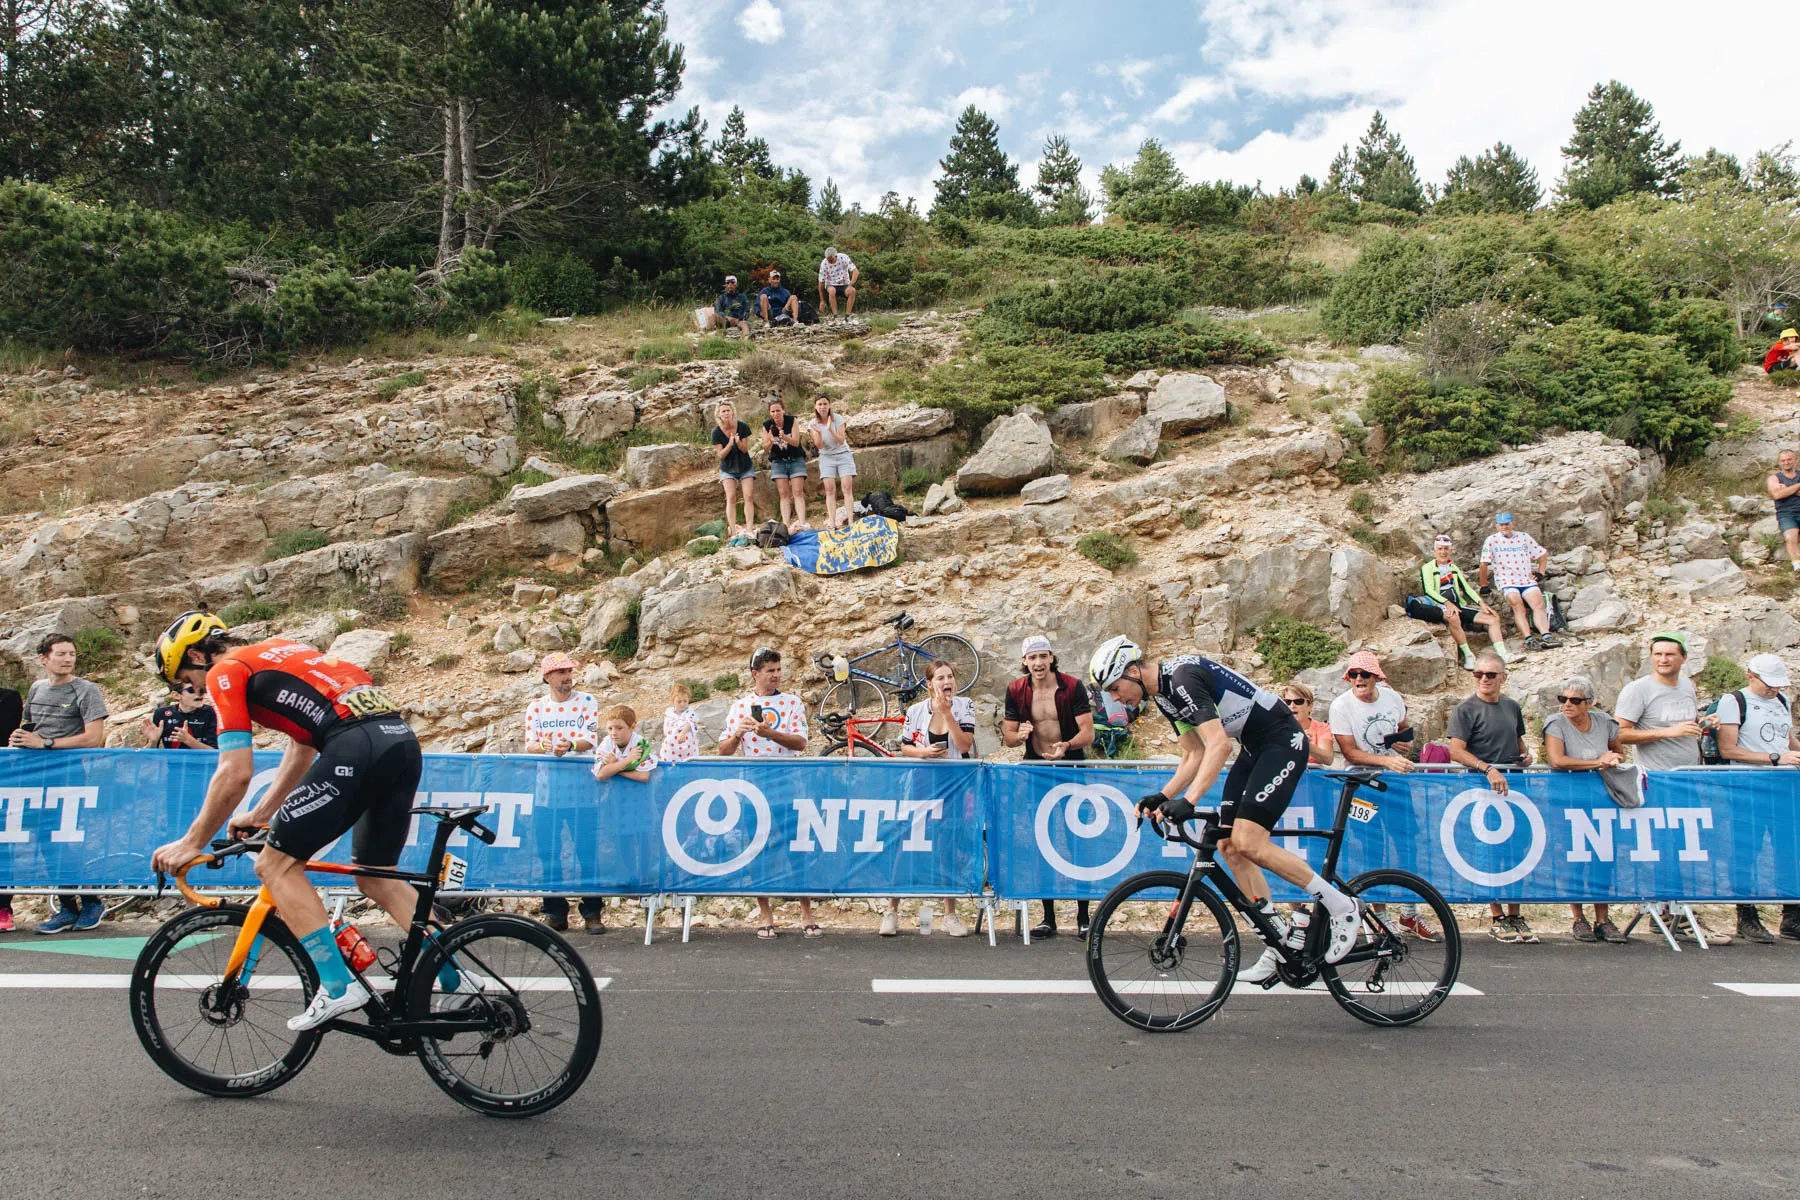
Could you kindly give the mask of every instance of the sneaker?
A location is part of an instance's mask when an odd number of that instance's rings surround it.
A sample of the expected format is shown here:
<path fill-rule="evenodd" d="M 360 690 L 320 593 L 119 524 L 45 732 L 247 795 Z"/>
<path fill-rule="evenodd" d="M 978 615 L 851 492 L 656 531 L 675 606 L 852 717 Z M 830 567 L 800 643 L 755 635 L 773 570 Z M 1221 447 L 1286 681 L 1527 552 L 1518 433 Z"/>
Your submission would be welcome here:
<path fill-rule="evenodd" d="M 1707 945 L 1728 945 L 1733 939 L 1732 935 L 1714 928 L 1696 914 L 1692 922 L 1698 926 L 1698 934 L 1704 937 Z M 1695 930 L 1689 926 L 1688 918 L 1678 915 L 1674 923 L 1674 930 L 1678 939 L 1696 941 Z"/>
<path fill-rule="evenodd" d="M 1594 925 L 1584 918 L 1576 918 L 1573 922 L 1572 932 L 1577 941 L 1592 943 L 1598 940 Z"/>
<path fill-rule="evenodd" d="M 1543 649 L 1542 641 L 1539 636 L 1534 635 L 1529 637 L 1525 640 L 1524 646 L 1527 651 L 1538 651 Z"/>
<path fill-rule="evenodd" d="M 1505 943 L 1516 943 L 1519 939 L 1519 935 L 1512 925 L 1509 918 L 1502 916 L 1493 916 L 1490 933 L 1495 940 Z"/>
<path fill-rule="evenodd" d="M 1761 922 L 1759 916 L 1751 914 L 1739 918 L 1737 925 L 1737 937 L 1753 943 L 1766 945 L 1773 944 L 1776 940 Z"/>
<path fill-rule="evenodd" d="M 1415 914 L 1406 914 L 1401 916 L 1398 923 L 1401 929 L 1411 934 L 1419 940 L 1428 943 L 1443 942 L 1443 935 L 1432 928 L 1423 917 Z"/>
<path fill-rule="evenodd" d="M 1593 927 L 1596 939 L 1601 942 L 1617 944 L 1623 944 L 1628 940 L 1610 919 L 1596 921 Z"/>
<path fill-rule="evenodd" d="M 65 932 L 74 927 L 78 919 L 78 913 L 74 910 L 60 907 L 51 917 L 37 926 L 35 932 L 39 934 L 53 935 Z"/>
<path fill-rule="evenodd" d="M 1508 923 L 1517 935 L 1516 941 L 1523 944 L 1538 944 L 1541 939 L 1531 928 L 1522 915 L 1515 915 L 1507 918 Z"/>
<path fill-rule="evenodd" d="M 946 913 L 938 925 L 946 935 L 955 938 L 966 937 L 969 933 L 969 929 L 956 913 Z"/>
<path fill-rule="evenodd" d="M 1502 644 L 1494 646 L 1494 652 L 1501 660 L 1505 664 L 1510 664 L 1515 661 L 1519 656 Z"/>
<path fill-rule="evenodd" d="M 899 917 L 897 911 L 890 910 L 883 915 L 879 931 L 879 935 L 883 937 L 893 937 L 898 935 L 899 929 Z"/>
<path fill-rule="evenodd" d="M 83 903 L 81 908 L 72 927 L 74 931 L 85 931 L 94 929 L 99 925 L 105 914 L 104 904 L 98 898 Z"/>
<path fill-rule="evenodd" d="M 597 915 L 596 917 L 584 919 L 585 932 L 591 936 L 598 936 L 607 933 L 607 928 Z"/>
<path fill-rule="evenodd" d="M 1259 958 L 1251 965 L 1238 973 L 1237 980 L 1240 983 L 1259 985 L 1273 978 L 1277 973 L 1279 960 L 1273 948 L 1265 948 Z"/>
<path fill-rule="evenodd" d="M 1540 647 L 1544 649 L 1551 649 L 1560 648 L 1563 644 L 1562 639 L 1552 633 L 1546 633 L 1540 636 L 1539 641 Z"/>
<path fill-rule="evenodd" d="M 0 909 L 0 932 L 10 932 L 14 930 L 14 923 L 13 914 L 10 909 Z"/>
<path fill-rule="evenodd" d="M 1353 899 L 1353 907 L 1351 913 L 1340 915 L 1332 914 L 1329 919 L 1329 942 L 1325 956 L 1326 963 L 1334 964 L 1340 961 L 1354 948 L 1362 926 L 1362 905 Z"/>
<path fill-rule="evenodd" d="M 569 928 L 567 915 L 554 916 L 541 912 L 540 921 L 551 929 L 558 932 L 566 932 Z"/>
<path fill-rule="evenodd" d="M 1460 658 L 1463 669 L 1468 670 L 1473 670 L 1475 665 L 1475 655 L 1472 649 L 1466 645 L 1461 648 Z"/>
<path fill-rule="evenodd" d="M 1782 939 L 1794 941 L 1800 941 L 1800 922 L 1791 922 L 1784 919 L 1779 927 L 1779 934 Z"/>
<path fill-rule="evenodd" d="M 311 1030 L 336 1017 L 356 1010 L 368 1003 L 371 994 L 361 982 L 353 979 L 344 993 L 337 997 L 331 997 L 323 987 L 317 990 L 303 1013 L 290 1019 L 286 1024 L 290 1031 L 300 1032 Z"/>

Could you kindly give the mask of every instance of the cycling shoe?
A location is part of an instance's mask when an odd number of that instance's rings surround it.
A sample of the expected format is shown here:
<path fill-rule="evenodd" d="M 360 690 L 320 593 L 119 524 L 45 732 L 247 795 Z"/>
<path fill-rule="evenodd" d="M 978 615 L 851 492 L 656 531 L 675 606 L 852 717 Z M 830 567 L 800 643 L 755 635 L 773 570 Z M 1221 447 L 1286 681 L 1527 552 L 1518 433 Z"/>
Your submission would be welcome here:
<path fill-rule="evenodd" d="M 1361 927 L 1362 910 L 1360 902 L 1353 900 L 1354 907 L 1351 912 L 1342 916 L 1331 915 L 1329 919 L 1329 942 L 1325 957 L 1325 963 L 1334 964 L 1342 960 L 1355 946 Z"/>
<path fill-rule="evenodd" d="M 1265 948 L 1261 955 L 1255 962 L 1238 973 L 1237 982 L 1256 985 L 1265 983 L 1276 975 L 1279 960 L 1273 948 Z"/>
<path fill-rule="evenodd" d="M 303 1013 L 290 1019 L 286 1024 L 290 1031 L 301 1032 L 313 1029 L 334 1018 L 361 1008 L 370 1001 L 370 993 L 361 982 L 353 980 L 342 996 L 332 997 L 322 987 L 315 992 L 310 1003 Z"/>

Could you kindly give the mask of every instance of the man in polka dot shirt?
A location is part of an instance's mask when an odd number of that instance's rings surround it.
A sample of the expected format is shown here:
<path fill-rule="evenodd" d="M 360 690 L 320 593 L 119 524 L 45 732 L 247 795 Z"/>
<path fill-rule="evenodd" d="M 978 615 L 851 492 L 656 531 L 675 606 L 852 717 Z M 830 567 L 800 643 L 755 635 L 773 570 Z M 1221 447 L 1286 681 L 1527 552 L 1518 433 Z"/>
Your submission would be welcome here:
<path fill-rule="evenodd" d="M 525 753 L 561 755 L 591 752 L 601 712 L 595 696 L 572 690 L 576 661 L 568 655 L 555 651 L 542 658 L 539 671 L 549 690 L 530 704 L 525 713 Z M 545 896 L 541 905 L 544 922 L 559 931 L 567 931 L 570 902 L 568 897 Z M 588 896 L 579 898 L 580 913 L 588 934 L 601 934 L 606 931 L 602 920 L 605 897 Z"/>

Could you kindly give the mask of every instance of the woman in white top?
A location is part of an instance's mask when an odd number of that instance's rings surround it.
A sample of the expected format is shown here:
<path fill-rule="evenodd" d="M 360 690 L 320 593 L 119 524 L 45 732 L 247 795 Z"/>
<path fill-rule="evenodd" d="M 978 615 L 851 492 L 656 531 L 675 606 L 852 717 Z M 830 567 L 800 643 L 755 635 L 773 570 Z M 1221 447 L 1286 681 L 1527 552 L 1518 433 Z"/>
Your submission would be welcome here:
<path fill-rule="evenodd" d="M 817 447 L 820 475 L 827 513 L 826 528 L 848 527 L 853 517 L 853 495 L 856 471 L 853 455 L 847 441 L 844 418 L 833 413 L 830 398 L 821 394 L 813 401 L 814 418 L 804 430 Z M 841 505 L 834 504 L 834 484 L 841 498 Z"/>
<path fill-rule="evenodd" d="M 900 737 L 899 752 L 905 757 L 942 761 L 974 757 L 975 710 L 969 698 L 957 695 L 956 673 L 950 662 L 938 661 L 929 668 L 926 696 L 908 709 Z M 965 937 L 969 931 L 958 915 L 955 897 L 945 897 L 945 914 L 941 928 L 951 937 Z M 880 928 L 880 936 L 897 936 L 899 921 L 899 900 L 891 897 Z M 928 901 L 923 901 L 920 912 L 921 933 L 930 931 L 924 920 Z"/>

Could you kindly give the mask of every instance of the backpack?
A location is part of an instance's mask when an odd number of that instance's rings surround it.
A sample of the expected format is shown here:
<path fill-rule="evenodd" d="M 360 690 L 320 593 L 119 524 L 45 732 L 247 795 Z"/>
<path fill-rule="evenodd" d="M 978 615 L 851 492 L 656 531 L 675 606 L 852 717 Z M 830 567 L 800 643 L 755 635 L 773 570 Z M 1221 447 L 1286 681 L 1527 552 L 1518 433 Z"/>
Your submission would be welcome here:
<path fill-rule="evenodd" d="M 895 501 L 889 493 L 882 491 L 867 493 L 862 502 L 865 509 L 874 514 L 902 523 L 906 521 L 910 514 L 906 508 Z"/>
<path fill-rule="evenodd" d="M 755 535 L 756 545 L 765 548 L 778 548 L 788 545 L 791 539 L 787 529 L 781 522 L 772 519 L 758 526 Z"/>
<path fill-rule="evenodd" d="M 1700 741 L 1700 750 L 1703 764 L 1716 765 L 1727 762 L 1720 751 L 1717 734 L 1718 729 L 1717 710 L 1724 697 L 1715 698 L 1703 711 L 1701 723 L 1703 730 Z M 1748 715 L 1747 703 L 1744 691 L 1740 690 L 1728 693 L 1736 699 L 1741 728 Z M 1789 707 L 1785 695 L 1778 692 L 1775 697 L 1785 710 Z"/>
<path fill-rule="evenodd" d="M 1555 594 L 1545 591 L 1545 598 L 1547 622 L 1551 633 L 1561 632 L 1567 629 L 1568 623 L 1561 601 Z"/>
<path fill-rule="evenodd" d="M 818 314 L 816 308 L 813 304 L 805 300 L 801 300 L 798 306 L 799 314 L 799 322 L 803 325 L 812 325 L 818 322 Z"/>

